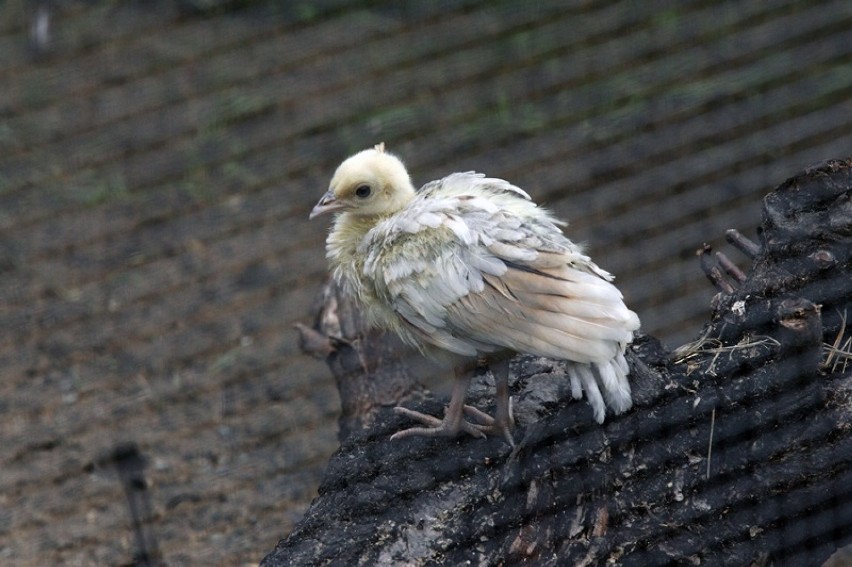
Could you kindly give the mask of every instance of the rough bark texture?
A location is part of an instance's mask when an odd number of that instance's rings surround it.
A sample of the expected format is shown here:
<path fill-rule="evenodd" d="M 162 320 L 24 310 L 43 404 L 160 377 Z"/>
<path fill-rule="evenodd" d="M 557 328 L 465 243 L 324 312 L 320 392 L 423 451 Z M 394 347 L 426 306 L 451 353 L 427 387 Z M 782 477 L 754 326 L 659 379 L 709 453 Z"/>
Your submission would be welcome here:
<path fill-rule="evenodd" d="M 718 269 L 714 281 L 724 290 L 714 300 L 712 318 L 699 339 L 668 354 L 653 337 L 640 336 L 629 351 L 636 403 L 631 411 L 597 426 L 586 403 L 573 401 L 560 362 L 525 356 L 513 360 L 511 389 L 515 400 L 518 449 L 513 453 L 500 439 L 408 439 L 391 443 L 387 437 L 408 423 L 390 411 L 394 401 L 415 390 L 396 359 L 388 372 L 341 370 L 341 361 L 358 359 L 359 341 L 332 341 L 329 359 L 337 376 L 353 380 L 343 391 L 344 407 L 368 409 L 369 420 L 344 416 L 342 446 L 330 462 L 318 496 L 297 528 L 264 559 L 262 566 L 334 564 L 477 565 L 661 565 L 671 563 L 737 565 L 820 565 L 837 549 L 852 542 L 852 364 L 849 346 L 852 274 L 852 160 L 826 162 L 785 182 L 765 199 L 760 247 L 745 278 L 727 280 Z M 486 373 L 475 382 L 468 400 L 482 409 L 493 409 L 491 377 Z M 439 414 L 442 403 L 426 395 L 416 409 Z M 385 397 L 363 401 L 380 391 Z M 361 401 L 345 400 L 354 392 Z"/>
<path fill-rule="evenodd" d="M 426 395 L 423 387 L 415 381 L 404 361 L 405 348 L 393 337 L 372 329 L 366 329 L 358 311 L 346 297 L 341 296 L 339 288 L 329 279 L 318 299 L 317 314 L 313 327 L 297 324 L 300 335 L 302 350 L 313 355 L 325 357 L 335 377 L 341 400 L 340 430 L 338 436 L 341 442 L 352 432 L 371 426 L 381 408 L 395 405 L 401 400 Z"/>

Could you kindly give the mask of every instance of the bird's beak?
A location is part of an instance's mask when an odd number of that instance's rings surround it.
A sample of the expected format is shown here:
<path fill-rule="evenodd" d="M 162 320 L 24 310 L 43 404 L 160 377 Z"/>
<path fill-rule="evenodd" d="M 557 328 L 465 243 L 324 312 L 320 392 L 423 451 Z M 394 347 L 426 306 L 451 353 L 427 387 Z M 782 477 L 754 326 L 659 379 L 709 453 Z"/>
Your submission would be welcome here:
<path fill-rule="evenodd" d="M 309 220 L 323 214 L 339 210 L 345 207 L 345 203 L 338 201 L 331 190 L 328 190 L 322 197 L 312 210 L 309 216 Z"/>

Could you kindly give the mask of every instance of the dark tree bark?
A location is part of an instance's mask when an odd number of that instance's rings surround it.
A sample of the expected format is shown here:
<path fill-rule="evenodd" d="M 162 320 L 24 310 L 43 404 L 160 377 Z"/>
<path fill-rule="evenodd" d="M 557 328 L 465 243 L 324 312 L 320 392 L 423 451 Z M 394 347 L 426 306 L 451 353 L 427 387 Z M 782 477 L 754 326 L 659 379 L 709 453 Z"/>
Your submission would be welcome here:
<path fill-rule="evenodd" d="M 704 267 L 721 292 L 714 299 L 711 319 L 698 340 L 669 353 L 653 337 L 639 336 L 629 352 L 635 401 L 633 410 L 597 426 L 585 401 L 573 401 L 561 362 L 526 356 L 516 357 L 511 368 L 518 446 L 514 454 L 502 440 L 412 438 L 390 443 L 389 435 L 409 424 L 390 410 L 400 400 L 423 411 L 440 414 L 442 402 L 420 392 L 381 336 L 364 333 L 347 307 L 352 323 L 337 333 L 334 325 L 305 330 L 306 347 L 326 353 L 344 398 L 340 449 L 332 458 L 316 499 L 301 522 L 261 563 L 265 566 L 334 564 L 462 565 L 661 565 L 673 563 L 727 565 L 820 565 L 838 548 L 852 543 L 852 340 L 852 160 L 826 162 L 789 180 L 766 197 L 759 247 L 731 232 L 732 243 L 754 257 L 751 269 L 744 275 L 723 255 L 716 266 L 705 253 Z M 493 381 L 483 374 L 470 390 L 469 402 L 493 411 Z M 345 303 L 328 292 L 321 320 Z"/>
<path fill-rule="evenodd" d="M 313 355 L 324 357 L 335 377 L 341 400 L 340 430 L 338 436 L 342 443 L 353 431 L 369 428 L 382 410 L 397 405 L 400 401 L 423 397 L 426 393 L 423 387 L 415 381 L 408 369 L 404 358 L 406 351 L 400 341 L 391 336 L 372 329 L 367 329 L 357 310 L 347 298 L 341 296 L 337 287 L 329 280 L 318 299 L 314 326 L 296 325 L 300 332 L 302 350 Z"/>

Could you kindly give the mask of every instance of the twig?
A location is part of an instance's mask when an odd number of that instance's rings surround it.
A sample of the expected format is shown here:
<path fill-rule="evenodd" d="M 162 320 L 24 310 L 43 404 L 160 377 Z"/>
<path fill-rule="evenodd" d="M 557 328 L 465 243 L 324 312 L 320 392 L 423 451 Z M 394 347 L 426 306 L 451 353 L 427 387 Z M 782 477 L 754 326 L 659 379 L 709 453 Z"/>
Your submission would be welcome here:
<path fill-rule="evenodd" d="M 711 260 L 711 255 L 712 247 L 706 244 L 696 252 L 700 260 L 701 267 L 707 277 L 718 290 L 724 293 L 730 294 L 734 292 L 735 288 L 727 279 L 718 266 L 714 265 Z"/>
<path fill-rule="evenodd" d="M 746 274 L 732 261 L 722 252 L 716 252 L 716 257 L 719 264 L 726 273 L 732 277 L 739 283 L 745 282 L 747 278 Z"/>
<path fill-rule="evenodd" d="M 753 260 L 760 252 L 761 248 L 758 244 L 746 237 L 737 230 L 735 229 L 730 229 L 726 231 L 726 238 L 728 242 L 747 256 Z"/>
<path fill-rule="evenodd" d="M 706 474 L 706 479 L 709 480 L 710 474 L 711 463 L 712 453 L 712 447 L 715 425 L 715 407 L 711 413 L 711 418 L 710 433 L 708 445 L 707 461 Z"/>
<path fill-rule="evenodd" d="M 841 316 L 841 324 L 837 335 L 833 344 L 830 345 L 825 342 L 824 346 L 828 353 L 825 360 L 822 364 L 823 368 L 831 367 L 832 374 L 836 372 L 838 367 L 842 365 L 842 372 L 845 372 L 850 361 L 852 361 L 852 337 L 847 338 L 843 343 L 843 337 L 845 333 L 847 318 L 847 312 L 845 309 Z"/>

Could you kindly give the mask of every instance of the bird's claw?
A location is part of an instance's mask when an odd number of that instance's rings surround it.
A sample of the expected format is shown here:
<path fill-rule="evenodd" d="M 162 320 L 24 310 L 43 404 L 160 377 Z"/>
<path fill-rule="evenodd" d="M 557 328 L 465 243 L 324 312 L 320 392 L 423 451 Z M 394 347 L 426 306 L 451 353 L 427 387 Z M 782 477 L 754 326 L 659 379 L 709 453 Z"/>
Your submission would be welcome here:
<path fill-rule="evenodd" d="M 488 426 L 484 426 L 477 424 L 473 424 L 464 420 L 459 423 L 452 423 L 446 415 L 443 420 L 430 415 L 419 412 L 402 407 L 395 407 L 394 410 L 397 414 L 406 416 L 423 423 L 428 427 L 415 427 L 406 429 L 396 433 L 391 436 L 392 440 L 415 436 L 422 436 L 435 437 L 439 436 L 454 437 L 461 432 L 467 433 L 478 438 L 485 438 L 486 434 L 483 428 Z"/>
<path fill-rule="evenodd" d="M 425 424 L 427 427 L 414 427 L 397 432 L 391 436 L 391 440 L 414 436 L 420 436 L 435 437 L 439 436 L 454 437 L 462 432 L 478 438 L 485 438 L 487 434 L 502 436 L 513 449 L 515 445 L 511 432 L 514 421 L 511 401 L 510 397 L 508 419 L 497 419 L 470 405 L 465 405 L 463 409 L 466 414 L 481 423 L 472 423 L 463 419 L 458 423 L 454 423 L 447 414 L 443 419 L 402 407 L 394 407 L 395 414 L 403 415 Z"/>
<path fill-rule="evenodd" d="M 466 412 L 484 421 L 485 425 L 479 426 L 480 430 L 489 435 L 498 436 L 502 436 L 507 443 L 514 449 L 515 445 L 511 431 L 515 424 L 513 413 L 512 397 L 509 397 L 508 411 L 506 416 L 501 416 L 499 411 L 494 417 L 489 416 L 483 412 L 471 406 L 465 406 Z"/>
<path fill-rule="evenodd" d="M 475 425 L 479 430 L 486 434 L 496 436 L 502 436 L 513 449 L 515 445 L 511 431 L 515 423 L 513 415 L 513 409 L 512 398 L 509 396 L 508 414 L 505 418 L 501 418 L 498 414 L 494 417 L 488 415 L 477 408 L 468 405 L 464 406 L 465 413 L 474 418 L 482 422 L 482 425 Z"/>

